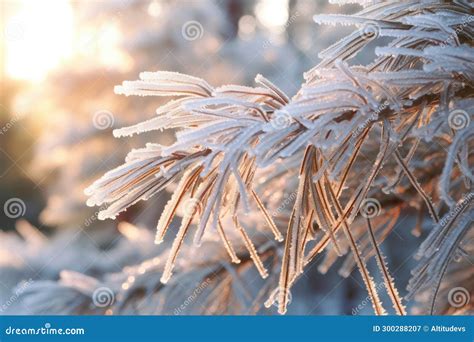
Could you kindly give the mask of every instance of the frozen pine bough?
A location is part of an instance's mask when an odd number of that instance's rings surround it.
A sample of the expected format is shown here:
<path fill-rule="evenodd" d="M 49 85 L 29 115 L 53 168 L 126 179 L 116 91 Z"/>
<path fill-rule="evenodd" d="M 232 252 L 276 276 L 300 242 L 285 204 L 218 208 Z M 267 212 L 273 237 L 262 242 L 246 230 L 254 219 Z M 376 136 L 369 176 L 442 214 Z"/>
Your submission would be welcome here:
<path fill-rule="evenodd" d="M 474 63 L 472 5 L 462 1 L 454 3 L 412 1 L 401 3 L 384 2 L 365 6 L 357 15 L 323 15 L 314 17 L 317 23 L 355 25 L 358 29 L 321 53 L 322 62 L 305 74 L 305 83 L 292 99 L 260 74 L 255 78 L 256 88 L 228 85 L 215 88 L 199 78 L 171 72 L 143 72 L 138 81 L 128 81 L 115 89 L 118 94 L 145 96 L 174 96 L 174 100 L 159 108 L 156 119 L 114 131 L 115 136 L 127 136 L 151 130 L 178 129 L 175 143 L 169 146 L 151 144 L 130 153 L 124 165 L 106 174 L 87 190 L 90 205 L 110 205 L 99 217 L 111 218 L 135 203 L 149 198 L 173 183 L 178 183 L 157 225 L 156 243 L 161 243 L 166 234 L 174 234 L 174 241 L 164 266 L 161 282 L 167 284 L 173 273 L 181 250 L 187 248 L 190 238 L 196 246 L 209 239 L 220 238 L 231 262 L 242 262 L 233 245 L 243 245 L 262 278 L 268 278 L 269 272 L 256 242 L 252 240 L 254 227 L 283 251 L 279 261 L 279 277 L 265 304 L 277 302 L 280 314 L 286 312 L 291 287 L 318 254 L 326 253 L 322 268 L 328 268 L 338 257 L 348 254 L 342 273 L 358 269 L 368 291 L 375 313 L 384 314 L 390 306 L 379 301 L 379 291 L 367 266 L 368 258 L 375 257 L 394 311 L 400 315 L 407 312 L 380 247 L 396 221 L 391 218 L 414 208 L 421 220 L 429 220 L 432 227 L 417 256 L 421 260 L 409 285 L 410 295 L 430 290 L 424 308 L 429 311 L 446 310 L 446 305 L 436 300 L 453 286 L 465 286 L 468 294 L 473 290 L 469 280 L 451 274 L 449 269 L 467 264 L 456 273 L 473 273 L 465 259 L 470 256 L 462 242 L 472 238 L 472 135 Z M 351 58 L 373 41 L 389 37 L 389 44 L 375 48 L 376 59 L 370 64 L 363 66 L 350 65 Z M 295 191 L 292 210 L 272 215 L 280 200 Z M 181 216 L 178 230 L 168 231 L 175 216 Z M 470 301 L 459 310 L 471 310 Z M 419 235 L 420 221 L 413 235 Z"/>
<path fill-rule="evenodd" d="M 406 314 L 409 300 L 414 313 L 472 313 L 474 284 L 472 276 L 473 222 L 474 72 L 474 30 L 473 5 L 467 1 L 445 2 L 441 1 L 371 2 L 363 1 L 361 10 L 354 15 L 318 15 L 313 19 L 320 24 L 355 26 L 355 31 L 320 53 L 321 62 L 304 75 L 305 81 L 296 95 L 290 97 L 262 75 L 257 75 L 254 87 L 231 85 L 215 87 L 196 77 L 167 71 L 141 73 L 139 81 L 126 81 L 115 89 L 118 94 L 174 98 L 157 109 L 157 118 L 113 131 L 116 137 L 129 136 L 147 131 L 176 129 L 176 141 L 168 147 L 149 142 L 144 148 L 131 151 L 123 165 L 107 173 L 86 190 L 89 205 L 107 205 L 98 218 L 111 220 L 129 207 L 173 186 L 173 193 L 157 225 L 155 242 L 160 245 L 169 235 L 174 239 L 171 248 L 158 258 L 136 267 L 134 274 L 104 278 L 115 285 L 117 302 L 112 312 L 119 313 L 134 302 L 157 307 L 156 312 L 166 313 L 166 301 L 172 299 L 177 290 L 171 279 L 202 278 L 200 291 L 207 293 L 201 313 L 220 313 L 237 302 L 252 307 L 277 305 L 280 313 L 285 313 L 290 302 L 292 287 L 319 255 L 325 254 L 317 269 L 324 273 L 342 256 L 341 276 L 347 276 L 356 268 L 364 282 L 375 314 Z M 416 216 L 412 239 L 419 239 L 418 262 L 408 286 L 409 295 L 402 299 L 398 278 L 387 262 L 382 246 L 398 220 Z M 262 291 L 254 298 L 241 299 L 234 291 L 240 287 L 251 262 L 262 279 Z M 352 61 L 359 52 L 375 46 L 375 58 L 369 65 L 355 65 Z M 141 291 L 156 296 L 156 301 L 138 302 Z M 381 302 L 381 291 L 388 293 L 389 302 Z M 220 252 L 206 248 L 220 242 Z M 377 270 L 369 269 L 368 263 L 373 257 Z M 383 287 L 376 284 L 375 277 L 382 279 Z M 419 236 L 428 229 L 424 242 Z M 207 260 L 200 264 L 196 255 Z"/>
<path fill-rule="evenodd" d="M 142 98 L 129 99 L 116 96 L 110 86 L 122 81 L 124 72 L 137 73 L 158 61 L 162 67 L 169 69 L 181 68 L 192 61 L 200 66 L 214 50 L 209 47 L 215 44 L 221 45 L 229 34 L 231 24 L 225 20 L 227 14 L 217 2 L 195 2 L 186 4 L 181 1 L 158 2 L 150 0 L 138 1 L 112 1 L 84 2 L 73 7 L 77 20 L 75 25 L 79 28 L 78 47 L 68 62 L 76 65 L 71 69 L 68 64 L 59 68 L 43 82 L 44 86 L 22 91 L 17 110 L 23 112 L 22 103 L 34 103 L 31 116 L 38 120 L 44 119 L 45 112 L 54 115 L 59 120 L 48 120 L 43 133 L 39 138 L 30 170 L 35 179 L 45 185 L 48 201 L 39 218 L 42 223 L 63 228 L 81 224 L 94 212 L 85 206 L 84 188 L 111 167 L 120 163 L 131 146 L 137 146 L 146 143 L 144 135 L 122 141 L 130 146 L 118 150 L 115 145 L 116 141 L 109 131 L 112 128 L 130 124 L 135 120 L 144 120 L 156 107 L 157 102 Z M 194 17 L 206 23 L 206 35 L 198 42 L 189 42 L 182 37 L 180 24 L 177 31 L 177 23 L 186 22 Z M 225 74 L 236 67 L 236 63 L 223 54 L 220 73 Z M 160 19 L 146 12 L 151 5 L 160 7 Z M 169 50 L 180 57 L 179 61 L 161 52 Z M 114 225 L 114 221 L 102 222 L 98 228 Z M 104 58 L 104 54 L 115 54 L 114 62 Z M 227 44 L 236 48 L 238 40 L 231 40 Z M 116 35 L 119 40 L 115 43 L 108 40 Z M 105 71 L 108 77 L 97 78 Z M 215 81 L 222 82 L 224 78 L 214 77 Z M 137 107 L 141 108 L 141 114 L 133 110 Z M 198 43 L 203 46 L 199 49 L 195 47 Z M 217 74 L 209 72 L 206 77 Z"/>

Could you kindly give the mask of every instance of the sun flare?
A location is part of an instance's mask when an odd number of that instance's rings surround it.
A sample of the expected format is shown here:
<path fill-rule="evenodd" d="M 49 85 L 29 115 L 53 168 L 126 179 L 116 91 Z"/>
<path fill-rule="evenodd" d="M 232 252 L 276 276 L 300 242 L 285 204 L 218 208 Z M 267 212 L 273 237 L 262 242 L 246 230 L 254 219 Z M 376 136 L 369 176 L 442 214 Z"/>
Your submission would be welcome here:
<path fill-rule="evenodd" d="M 70 2 L 63 0 L 49 0 L 45 1 L 27 0 L 19 0 L 15 5 L 14 13 L 6 20 L 3 28 L 5 39 L 5 69 L 7 76 L 16 79 L 35 81 L 42 80 L 50 70 L 57 66 L 72 53 L 73 19 L 73 12 Z"/>

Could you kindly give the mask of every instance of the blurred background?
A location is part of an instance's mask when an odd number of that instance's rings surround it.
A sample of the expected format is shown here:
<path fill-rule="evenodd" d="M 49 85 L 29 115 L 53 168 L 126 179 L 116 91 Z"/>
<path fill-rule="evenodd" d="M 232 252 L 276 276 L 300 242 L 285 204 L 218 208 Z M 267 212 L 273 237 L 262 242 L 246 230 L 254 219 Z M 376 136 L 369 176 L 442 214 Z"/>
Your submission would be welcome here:
<path fill-rule="evenodd" d="M 2 312 L 38 313 L 42 311 L 32 305 L 19 304 L 11 289 L 24 281 L 57 280 L 64 268 L 99 278 L 103 273 L 118 272 L 157 253 L 151 237 L 146 248 L 134 244 L 137 239 L 153 235 L 157 220 L 168 197 L 166 192 L 130 209 L 114 221 L 97 221 L 97 208 L 87 208 L 84 188 L 108 170 L 122 163 L 127 152 L 148 142 L 169 143 L 173 137 L 170 132 L 142 134 L 138 137 L 114 139 L 111 130 L 151 118 L 162 101 L 156 98 L 114 96 L 113 87 L 128 79 L 136 79 L 140 71 L 170 70 L 205 78 L 212 85 L 234 84 L 251 85 L 259 72 L 292 96 L 303 82 L 303 73 L 318 63 L 317 53 L 349 32 L 350 28 L 319 27 L 311 19 L 317 13 L 354 13 L 354 6 L 336 7 L 324 1 L 302 0 L 194 0 L 105 0 L 83 1 L 51 0 L 1 0 L 0 107 L 0 206 L 0 301 L 7 304 Z M 323 278 L 314 267 L 307 272 L 307 280 L 297 285 L 295 304 L 290 306 L 290 313 L 307 314 L 351 314 L 364 295 L 360 279 L 341 279 L 334 270 Z M 365 304 L 361 311 L 371 313 L 370 305 Z M 304 299 L 311 295 L 310 304 Z"/>
<path fill-rule="evenodd" d="M 223 0 L 217 1 L 125 0 L 78 1 L 56 0 L 1 0 L 2 39 L 1 44 L 1 132 L 0 179 L 2 187 L 0 201 L 4 203 L 11 198 L 19 198 L 27 205 L 23 218 L 46 229 L 67 224 L 90 214 L 84 203 L 83 187 L 105 170 L 117 165 L 131 146 L 142 146 L 144 141 L 130 139 L 114 140 L 111 133 L 112 129 L 153 117 L 155 108 L 160 104 L 157 99 L 124 98 L 113 94 L 113 87 L 126 79 L 135 79 L 140 71 L 170 70 L 199 76 L 214 85 L 234 83 L 251 85 L 256 74 L 261 73 L 290 94 L 295 94 L 302 81 L 302 73 L 317 63 L 317 52 L 344 33 L 319 27 L 311 19 L 315 13 L 341 11 L 339 7 L 328 6 L 325 1 L 293 0 Z M 0 225 L 5 229 L 13 229 L 16 219 L 2 215 Z M 168 138 L 164 135 L 144 136 L 145 141 Z M 350 6 L 341 9 L 350 11 Z"/>

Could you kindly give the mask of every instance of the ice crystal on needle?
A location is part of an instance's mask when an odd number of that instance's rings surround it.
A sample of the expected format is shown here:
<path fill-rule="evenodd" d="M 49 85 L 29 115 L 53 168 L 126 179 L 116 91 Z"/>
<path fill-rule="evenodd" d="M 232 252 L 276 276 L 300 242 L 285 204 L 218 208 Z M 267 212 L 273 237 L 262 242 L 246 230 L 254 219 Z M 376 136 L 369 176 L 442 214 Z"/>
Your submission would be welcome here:
<path fill-rule="evenodd" d="M 342 273 L 350 273 L 355 266 L 359 270 L 377 314 L 385 314 L 388 307 L 381 302 L 373 277 L 367 266 L 368 259 L 374 255 L 396 314 L 405 314 L 405 307 L 379 247 L 394 225 L 390 220 L 372 219 L 363 207 L 372 200 L 381 203 L 382 215 L 392 215 L 411 206 L 428 215 L 433 228 L 428 240 L 438 247 L 436 258 L 432 258 L 434 247 L 424 242 L 419 253 L 426 264 L 416 270 L 410 291 L 415 292 L 435 283 L 437 292 L 453 256 L 472 227 L 472 195 L 459 215 L 450 215 L 465 194 L 472 194 L 472 166 L 474 90 L 473 6 L 467 1 L 417 1 L 364 3 L 364 8 L 354 15 L 321 15 L 314 18 L 317 23 L 356 25 L 357 30 L 322 52 L 320 64 L 305 73 L 305 83 L 292 99 L 265 77 L 257 75 L 255 87 L 229 85 L 214 87 L 199 78 L 169 71 L 143 72 L 138 81 L 127 81 L 115 89 L 118 94 L 145 96 L 167 96 L 176 98 L 157 109 L 157 117 L 146 122 L 113 131 L 116 136 L 127 136 L 153 130 L 177 129 L 175 143 L 168 146 L 149 144 L 144 148 L 130 152 L 125 164 L 107 173 L 86 190 L 89 205 L 109 205 L 100 215 L 101 219 L 112 218 L 131 205 L 149 198 L 173 183 L 177 185 L 157 224 L 156 243 L 161 243 L 166 233 L 175 235 L 161 279 L 164 284 L 171 278 L 180 251 L 191 234 L 197 246 L 212 234 L 220 237 L 232 263 L 241 262 L 234 248 L 237 235 L 262 278 L 268 277 L 268 270 L 249 232 L 249 217 L 259 217 L 257 227 L 277 243 L 284 239 L 279 280 L 267 303 L 278 302 L 279 313 L 285 313 L 289 300 L 289 289 L 319 253 L 326 251 L 325 268 L 330 267 L 338 257 L 348 254 Z M 285 216 L 286 226 L 274 221 L 272 196 L 291 192 L 295 174 L 297 183 L 292 212 Z M 389 44 L 375 48 L 376 59 L 366 66 L 353 66 L 348 62 L 371 42 L 382 37 L 389 38 Z M 172 219 L 181 215 L 181 223 L 177 232 L 168 232 Z M 437 293 L 431 303 L 434 308 Z"/>

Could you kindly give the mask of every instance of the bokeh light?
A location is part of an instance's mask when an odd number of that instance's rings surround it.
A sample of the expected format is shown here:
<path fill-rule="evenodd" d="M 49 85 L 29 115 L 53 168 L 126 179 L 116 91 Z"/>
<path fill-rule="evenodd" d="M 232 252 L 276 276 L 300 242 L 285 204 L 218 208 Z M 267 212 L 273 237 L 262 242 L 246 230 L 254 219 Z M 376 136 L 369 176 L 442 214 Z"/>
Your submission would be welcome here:
<path fill-rule="evenodd" d="M 4 27 L 5 43 L 5 68 L 7 76 L 16 79 L 39 81 L 43 79 L 49 71 L 56 67 L 73 53 L 72 41 L 74 24 L 72 6 L 68 1 L 58 0 L 37 1 L 33 0 L 20 0 L 15 2 L 14 15 L 7 19 Z"/>

